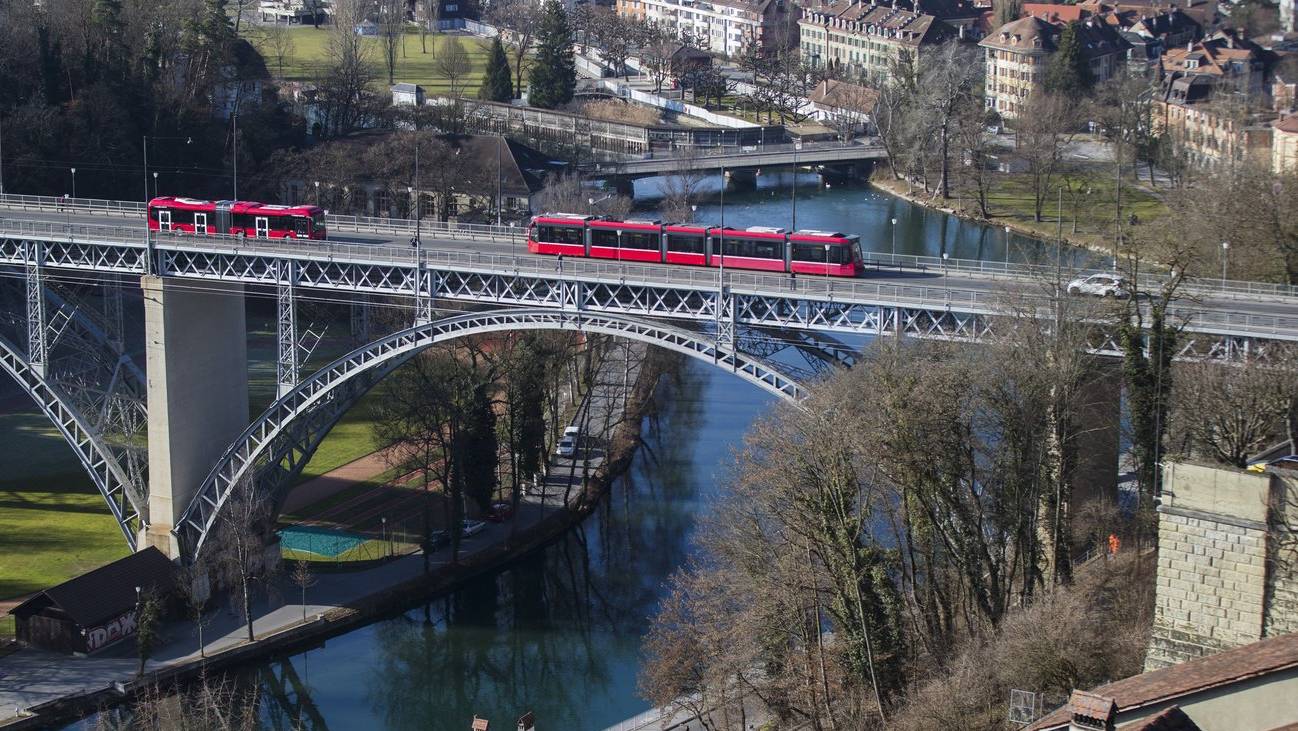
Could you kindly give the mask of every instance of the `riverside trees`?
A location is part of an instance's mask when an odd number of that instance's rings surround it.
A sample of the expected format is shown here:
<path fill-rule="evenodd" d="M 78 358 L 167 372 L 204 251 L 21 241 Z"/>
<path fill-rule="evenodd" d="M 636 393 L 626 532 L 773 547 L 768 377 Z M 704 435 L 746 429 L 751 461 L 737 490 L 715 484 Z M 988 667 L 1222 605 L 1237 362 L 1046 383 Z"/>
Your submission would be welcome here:
<path fill-rule="evenodd" d="M 743 695 L 754 694 L 785 720 L 805 721 L 815 728 L 864 728 L 882 725 L 905 708 L 906 689 L 938 668 L 970 641 L 993 634 L 1017 607 L 1069 582 L 1073 539 L 1071 485 L 1076 479 L 1076 451 L 1091 382 L 1106 376 L 1077 346 L 1089 316 L 1067 308 L 1089 306 L 1057 298 L 1062 331 L 1030 317 L 1015 318 L 998 339 L 976 347 L 935 342 L 878 342 L 860 364 L 820 388 L 801 408 L 785 407 L 753 429 L 737 462 L 734 489 L 702 532 L 700 559 L 674 578 L 668 599 L 649 636 L 649 660 L 641 680 L 644 693 L 660 706 L 705 699 L 717 728 L 732 727 Z"/>

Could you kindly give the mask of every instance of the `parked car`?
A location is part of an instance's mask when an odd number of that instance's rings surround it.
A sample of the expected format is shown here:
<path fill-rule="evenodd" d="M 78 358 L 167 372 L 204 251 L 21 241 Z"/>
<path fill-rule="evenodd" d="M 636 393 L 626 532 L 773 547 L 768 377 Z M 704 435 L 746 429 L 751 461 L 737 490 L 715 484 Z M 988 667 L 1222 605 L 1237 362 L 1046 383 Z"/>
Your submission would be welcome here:
<path fill-rule="evenodd" d="M 462 523 L 461 537 L 466 538 L 471 537 L 483 531 L 486 527 L 486 523 L 482 521 L 472 520 L 464 520 Z"/>
<path fill-rule="evenodd" d="M 556 455 L 563 457 L 574 457 L 576 450 L 576 440 L 573 436 L 565 435 L 560 441 L 556 449 Z"/>
<path fill-rule="evenodd" d="M 1086 295 L 1104 297 L 1113 297 L 1119 299 L 1124 299 L 1130 296 L 1130 291 L 1125 279 L 1118 275 L 1101 273 L 1074 279 L 1068 283 L 1067 290 L 1070 295 Z"/>
<path fill-rule="evenodd" d="M 492 504 L 490 512 L 485 516 L 485 520 L 496 523 L 501 523 L 510 519 L 513 514 L 513 506 L 507 502 L 497 502 Z"/>
<path fill-rule="evenodd" d="M 435 551 L 450 545 L 450 536 L 448 531 L 442 530 L 435 530 L 430 532 L 428 542 L 430 551 Z"/>

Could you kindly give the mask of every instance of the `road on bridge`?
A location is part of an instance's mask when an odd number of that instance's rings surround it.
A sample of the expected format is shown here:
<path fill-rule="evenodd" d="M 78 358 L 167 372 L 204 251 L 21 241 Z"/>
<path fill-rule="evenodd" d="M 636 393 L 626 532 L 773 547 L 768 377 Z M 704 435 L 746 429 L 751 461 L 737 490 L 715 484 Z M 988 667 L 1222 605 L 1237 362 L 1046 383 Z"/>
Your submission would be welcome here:
<path fill-rule="evenodd" d="M 1029 272 L 1013 264 L 1007 271 L 1001 263 L 958 260 L 946 261 L 923 257 L 896 257 L 897 267 L 889 255 L 866 252 L 867 261 L 880 264 L 857 280 L 827 280 L 805 276 L 781 292 L 814 285 L 815 290 L 846 302 L 855 298 L 857 282 L 875 282 L 896 285 L 912 284 L 950 292 L 952 302 L 962 295 L 977 295 L 981 300 L 1002 295 L 1008 298 L 1044 298 L 1054 286 L 1048 266 Z M 1235 334 L 1235 328 L 1203 324 L 1227 320 L 1250 322 L 1254 319 L 1274 323 L 1267 334 L 1286 340 L 1298 340 L 1298 289 L 1280 286 L 1233 283 L 1224 292 L 1216 280 L 1201 280 L 1186 287 L 1176 312 L 1197 322 L 1195 330 Z M 503 240 L 475 233 L 472 238 L 432 230 L 447 225 L 426 221 L 421 239 L 425 252 L 464 252 L 509 257 L 532 267 L 544 267 L 555 258 L 528 254 L 521 229 L 499 229 L 507 234 Z M 120 227 L 138 224 L 143 239 L 145 221 L 136 208 L 140 203 L 124 202 L 118 213 L 80 211 L 24 210 L 6 200 L 0 200 L 0 223 L 26 221 L 55 225 Z M 400 219 L 330 217 L 331 243 L 409 248 L 414 222 Z M 663 266 L 623 262 L 620 266 L 629 281 L 638 273 Z M 493 227 L 479 227 L 464 230 L 487 230 Z M 706 270 L 698 270 L 706 281 Z"/>

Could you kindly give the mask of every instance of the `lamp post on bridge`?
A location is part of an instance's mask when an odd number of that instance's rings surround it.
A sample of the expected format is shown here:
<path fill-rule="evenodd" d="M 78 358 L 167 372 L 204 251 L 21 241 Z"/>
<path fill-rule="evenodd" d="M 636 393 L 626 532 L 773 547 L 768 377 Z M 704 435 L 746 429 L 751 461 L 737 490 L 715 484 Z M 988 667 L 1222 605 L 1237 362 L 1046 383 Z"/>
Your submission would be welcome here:
<path fill-rule="evenodd" d="M 1222 252 L 1222 287 L 1225 288 L 1227 279 L 1228 256 L 1230 247 L 1229 242 L 1225 241 L 1221 242 Z"/>
<path fill-rule="evenodd" d="M 75 200 L 77 198 L 76 191 L 76 167 L 70 167 L 71 179 L 71 198 Z"/>
<path fill-rule="evenodd" d="M 159 176 L 159 172 L 157 171 L 152 172 L 154 187 L 154 197 L 158 197 L 159 187 L 158 180 Z"/>
<path fill-rule="evenodd" d="M 892 263 L 896 265 L 896 227 L 899 220 L 895 217 L 891 218 L 892 230 L 892 236 L 891 251 Z"/>
<path fill-rule="evenodd" d="M 1005 238 L 1005 254 L 1004 261 L 1005 269 L 1008 273 L 1010 254 L 1010 234 L 1011 230 L 1009 225 L 1004 226 Z"/>

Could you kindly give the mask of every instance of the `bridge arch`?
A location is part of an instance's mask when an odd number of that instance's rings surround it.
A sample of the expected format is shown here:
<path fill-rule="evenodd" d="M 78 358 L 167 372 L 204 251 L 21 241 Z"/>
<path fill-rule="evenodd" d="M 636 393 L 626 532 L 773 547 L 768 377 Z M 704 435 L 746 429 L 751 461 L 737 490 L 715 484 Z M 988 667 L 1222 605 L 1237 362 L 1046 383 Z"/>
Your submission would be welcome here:
<path fill-rule="evenodd" d="M 136 549 L 137 533 L 146 521 L 143 505 L 143 496 L 133 495 L 135 484 L 98 431 L 63 394 L 28 362 L 26 356 L 6 338 L 0 337 L 0 365 L 24 390 L 37 404 L 72 448 L 84 468 L 107 503 L 114 518 L 118 523 L 132 551 Z"/>
<path fill-rule="evenodd" d="M 249 476 L 262 482 L 277 511 L 287 488 L 343 414 L 384 377 L 411 358 L 433 345 L 472 335 L 519 330 L 576 330 L 623 337 L 660 346 L 723 368 L 782 398 L 796 403 L 806 396 L 804 388 L 765 361 L 719 347 L 714 341 L 698 333 L 622 315 L 530 308 L 495 310 L 456 315 L 396 332 L 355 350 L 319 370 L 271 405 L 236 439 L 205 478 L 173 529 L 185 561 L 198 556 L 233 488 Z"/>

